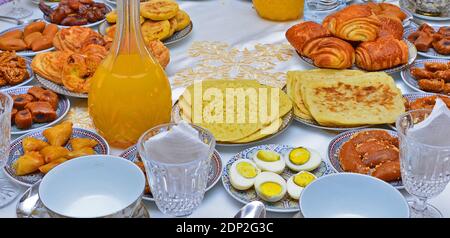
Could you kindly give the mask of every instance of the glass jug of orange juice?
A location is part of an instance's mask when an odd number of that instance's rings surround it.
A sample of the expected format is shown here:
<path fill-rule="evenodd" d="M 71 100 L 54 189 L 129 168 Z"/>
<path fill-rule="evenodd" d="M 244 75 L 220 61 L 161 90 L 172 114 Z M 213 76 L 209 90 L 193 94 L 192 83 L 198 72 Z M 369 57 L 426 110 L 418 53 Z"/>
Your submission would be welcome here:
<path fill-rule="evenodd" d="M 170 83 L 163 69 L 147 49 L 142 36 L 140 21 L 140 0 L 122 0 L 117 2 L 118 22 L 114 41 L 109 54 L 99 67 L 92 78 L 88 100 L 89 113 L 99 133 L 113 146 L 123 148 L 130 146 L 136 143 L 142 133 L 157 125 L 170 122 L 171 108 L 172 104 Z"/>

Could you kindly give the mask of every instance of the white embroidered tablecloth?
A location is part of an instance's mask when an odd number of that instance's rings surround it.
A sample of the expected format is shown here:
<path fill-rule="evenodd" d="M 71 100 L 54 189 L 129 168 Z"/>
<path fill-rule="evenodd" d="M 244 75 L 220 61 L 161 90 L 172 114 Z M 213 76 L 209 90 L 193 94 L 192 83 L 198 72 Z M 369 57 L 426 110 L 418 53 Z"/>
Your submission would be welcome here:
<path fill-rule="evenodd" d="M 267 21 L 259 18 L 252 7 L 251 0 L 220 0 L 186 1 L 178 0 L 182 9 L 190 14 L 194 27 L 192 34 L 187 38 L 171 46 L 171 62 L 167 68 L 167 72 L 173 84 L 173 99 L 176 100 L 183 91 L 183 86 L 194 79 L 205 78 L 218 78 L 222 77 L 255 79 L 276 86 L 282 85 L 285 78 L 284 72 L 291 70 L 298 70 L 312 68 L 301 61 L 287 44 L 284 34 L 289 27 L 299 21 L 287 22 L 283 23 Z M 284 144 L 296 146 L 305 146 L 317 149 L 325 159 L 329 141 L 336 134 L 326 131 L 313 128 L 294 122 L 284 133 L 266 143 Z M 190 217 L 232 217 L 243 205 L 227 194 L 220 181 L 215 187 L 206 193 L 203 203 Z M 84 105 L 85 101 L 71 100 L 75 106 L 70 117 L 84 127 L 91 127 Z M 450 217 L 450 187 L 430 202 L 442 211 L 445 217 Z M 225 164 L 232 156 L 246 147 L 224 148 L 218 147 L 219 151 Z M 14 217 L 17 200 L 6 207 L 0 210 L 0 217 Z M 35 10 L 31 18 L 43 17 L 41 13 L 31 0 L 22 0 L 24 7 Z M 156 208 L 154 203 L 146 202 L 152 217 L 167 217 Z M 412 91 L 401 80 L 399 73 L 393 75 L 398 85 L 404 93 Z M 268 217 L 293 217 L 293 213 L 284 214 L 268 213 Z M 6 12 L 11 2 L 0 6 L 0 15 Z M 0 21 L 0 31 L 14 25 Z M 118 155 L 121 151 L 113 148 L 113 154 Z M 21 192 L 26 188 L 20 187 Z M 450 25 L 450 21 L 443 23 Z"/>

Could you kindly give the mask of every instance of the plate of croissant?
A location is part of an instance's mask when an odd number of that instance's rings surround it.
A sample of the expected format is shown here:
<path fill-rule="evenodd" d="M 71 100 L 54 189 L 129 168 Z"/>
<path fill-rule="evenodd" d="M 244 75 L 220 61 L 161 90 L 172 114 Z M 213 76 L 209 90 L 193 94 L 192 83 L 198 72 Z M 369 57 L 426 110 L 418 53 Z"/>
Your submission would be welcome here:
<path fill-rule="evenodd" d="M 425 23 L 419 26 L 415 24 L 411 24 L 411 26 L 405 30 L 405 34 L 407 38 L 410 42 L 414 44 L 417 49 L 419 55 L 430 58 L 446 59 L 450 59 L 450 26 L 440 26 L 442 27 L 432 26 Z"/>
<path fill-rule="evenodd" d="M 401 72 L 401 77 L 406 84 L 410 87 L 417 91 L 424 92 L 428 92 L 441 94 L 450 95 L 450 60 L 438 59 L 426 59 L 422 60 L 417 60 L 406 69 Z"/>
<path fill-rule="evenodd" d="M 69 120 L 53 127 L 32 132 L 20 137 L 12 142 L 10 148 L 10 154 L 8 158 L 6 166 L 4 168 L 5 174 L 18 183 L 25 186 L 30 186 L 42 179 L 45 174 L 58 165 L 72 159 L 79 157 L 96 154 L 109 154 L 109 146 L 104 138 L 94 132 L 85 129 L 77 128 L 73 128 L 73 124 Z"/>
<path fill-rule="evenodd" d="M 308 21 L 293 26 L 286 33 L 286 37 L 298 53 L 303 61 L 318 68 L 341 69 L 355 68 L 367 71 L 383 71 L 389 74 L 400 71 L 415 60 L 417 55 L 417 51 L 413 44 L 403 39 L 404 29 L 402 21 L 406 16 L 399 7 L 392 5 L 391 13 L 379 13 L 368 4 L 355 4 L 347 7 L 326 17 L 322 24 Z"/>
<path fill-rule="evenodd" d="M 11 117 L 11 122 L 12 126 L 11 131 L 11 135 L 25 134 L 41 128 L 50 126 L 55 124 L 62 120 L 69 111 L 70 107 L 70 102 L 68 98 L 62 95 L 58 95 L 52 91 L 38 86 L 25 86 L 7 90 L 4 92 L 7 93 L 12 97 L 14 102 Z"/>
<path fill-rule="evenodd" d="M 97 2 L 90 0 L 61 0 L 58 4 L 49 6 L 42 1 L 39 3 L 39 7 L 43 14 L 43 19 L 48 23 L 52 23 L 58 25 L 59 27 L 80 26 L 92 27 L 96 26 L 105 21 L 105 15 L 113 9 L 107 4 Z"/>

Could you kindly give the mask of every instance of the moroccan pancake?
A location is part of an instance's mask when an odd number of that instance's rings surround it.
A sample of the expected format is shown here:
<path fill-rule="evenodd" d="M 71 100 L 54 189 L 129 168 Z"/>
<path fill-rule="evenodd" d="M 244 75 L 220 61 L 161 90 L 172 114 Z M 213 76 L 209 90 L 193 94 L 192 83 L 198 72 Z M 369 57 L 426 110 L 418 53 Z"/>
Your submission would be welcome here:
<path fill-rule="evenodd" d="M 318 79 L 308 81 L 302 83 L 301 94 L 302 94 L 304 103 L 314 118 L 320 125 L 329 126 L 351 127 L 355 126 L 394 123 L 398 117 L 405 112 L 405 108 L 402 97 L 402 92 L 397 88 L 393 78 L 383 72 L 370 73 L 331 80 L 327 79 Z"/>
<path fill-rule="evenodd" d="M 195 124 L 203 127 L 211 131 L 215 137 L 217 141 L 239 143 L 250 142 L 274 133 L 281 127 L 280 118 L 287 114 L 292 108 L 292 104 L 288 96 L 280 89 L 260 84 L 256 81 L 252 80 L 206 80 L 194 84 L 188 87 L 178 101 L 181 110 L 182 117 L 191 121 Z M 201 85 L 200 91 L 197 91 L 200 87 L 195 87 Z M 202 97 L 197 96 L 200 92 Z"/>
<path fill-rule="evenodd" d="M 308 109 L 305 105 L 303 101 L 303 97 L 301 94 L 301 88 L 303 83 L 308 81 L 312 81 L 320 79 L 334 80 L 335 79 L 345 78 L 349 76 L 360 75 L 364 74 L 364 71 L 354 70 L 345 70 L 323 69 L 313 69 L 315 70 L 297 71 L 291 71 L 287 73 L 287 93 L 291 99 L 294 103 L 296 108 L 294 110 L 295 115 L 305 119 L 312 120 L 313 118 Z"/>

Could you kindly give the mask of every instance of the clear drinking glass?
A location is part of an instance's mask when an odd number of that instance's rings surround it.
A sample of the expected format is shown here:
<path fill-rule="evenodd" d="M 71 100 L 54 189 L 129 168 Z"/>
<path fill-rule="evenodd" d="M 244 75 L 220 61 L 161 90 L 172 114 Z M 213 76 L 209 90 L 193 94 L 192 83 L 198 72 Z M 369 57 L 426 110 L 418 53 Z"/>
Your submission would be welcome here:
<path fill-rule="evenodd" d="M 12 2 L 13 6 L 12 8 L 7 15 L 15 18 L 20 19 L 28 17 L 32 15 L 32 11 L 24 8 L 22 6 L 18 6 L 20 5 L 20 0 L 13 0 Z"/>
<path fill-rule="evenodd" d="M 0 168 L 4 167 L 9 156 L 10 141 L 11 121 L 11 112 L 13 104 L 12 98 L 7 94 L 0 92 Z M 0 208 L 10 203 L 18 194 L 17 189 L 5 176 L 1 170 L 0 173 Z"/>
<path fill-rule="evenodd" d="M 304 11 L 304 20 L 307 21 L 313 21 L 321 24 L 326 16 L 330 15 L 331 14 L 340 10 L 346 6 L 346 0 L 305 0 Z"/>
<path fill-rule="evenodd" d="M 138 142 L 138 147 L 139 153 L 144 162 L 145 168 L 151 191 L 157 206 L 163 213 L 178 216 L 188 216 L 198 207 L 203 199 L 206 188 L 211 157 L 215 147 L 215 139 L 209 131 L 194 125 L 190 125 L 199 132 L 199 139 L 209 146 L 209 151 L 208 156 L 201 158 L 193 158 L 188 162 L 178 163 L 162 161 L 157 158 L 150 158 L 145 151 L 144 146 L 145 142 L 150 138 L 158 134 L 171 129 L 176 123 L 170 124 L 164 124 L 153 128 L 143 134 Z"/>
<path fill-rule="evenodd" d="M 410 215 L 414 218 L 437 218 L 442 216 L 439 210 L 427 203 L 428 199 L 437 195 L 443 191 L 450 180 L 450 146 L 440 146 L 430 145 L 413 137 L 408 135 L 408 131 L 418 123 L 424 120 L 432 111 L 423 109 L 408 112 L 399 117 L 396 123 L 396 127 L 398 132 L 400 144 L 401 173 L 404 186 L 408 193 L 414 196 L 414 200 L 409 202 L 410 208 Z"/>

